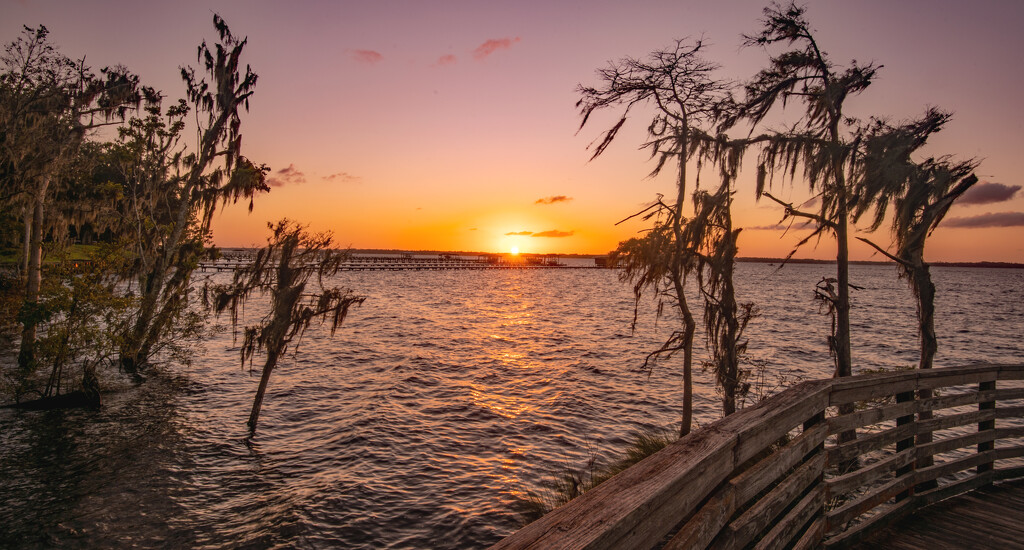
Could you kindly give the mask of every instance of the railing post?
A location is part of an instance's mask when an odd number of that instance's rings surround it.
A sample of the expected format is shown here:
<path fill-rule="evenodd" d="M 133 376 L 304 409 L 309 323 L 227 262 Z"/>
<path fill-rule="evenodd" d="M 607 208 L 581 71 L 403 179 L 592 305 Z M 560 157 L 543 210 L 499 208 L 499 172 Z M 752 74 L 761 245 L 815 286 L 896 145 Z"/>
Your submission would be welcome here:
<path fill-rule="evenodd" d="M 825 520 L 826 508 L 828 504 L 827 499 L 822 499 L 821 504 L 814 513 L 812 522 L 819 522 L 821 526 L 814 538 L 815 545 L 819 547 L 825 533 Z M 803 423 L 802 430 L 804 433 L 825 421 L 826 416 L 824 408 Z M 825 448 L 825 439 L 804 456 L 804 462 L 811 459 L 815 454 L 824 454 Z M 824 467 L 821 472 L 813 483 L 820 490 L 827 490 L 824 486 Z M 812 531 L 813 527 L 808 530 Z"/>
<path fill-rule="evenodd" d="M 922 433 L 918 433 L 916 437 L 916 444 L 918 447 L 933 443 L 933 435 L 931 431 Z M 915 460 L 915 468 L 919 469 L 928 468 L 934 464 L 934 457 L 928 456 Z M 936 479 L 932 479 L 917 485 L 915 489 L 919 492 L 936 488 L 938 484 Z M 933 397 L 932 389 L 926 388 L 918 391 L 918 401 L 924 401 Z M 930 420 L 934 417 L 932 410 L 923 410 L 918 413 L 918 419 L 919 423 Z"/>
<path fill-rule="evenodd" d="M 995 444 L 994 440 L 978 443 L 977 450 L 979 454 L 985 452 L 993 450 Z M 995 429 L 995 419 L 980 421 L 978 427 L 979 432 Z M 979 475 L 993 470 L 994 466 L 993 462 L 989 461 L 978 465 L 976 472 Z M 979 392 L 982 392 L 996 389 L 996 383 L 994 379 L 993 381 L 981 382 L 979 385 Z M 985 402 L 979 402 L 979 411 L 992 410 L 996 408 L 996 401 L 987 401 Z"/>
<path fill-rule="evenodd" d="M 897 441 L 896 448 L 897 453 L 915 447 L 915 435 L 911 434 L 908 438 Z M 909 391 L 896 394 L 896 403 L 902 403 L 914 401 L 916 396 L 914 391 Z M 914 471 L 916 467 L 916 461 L 911 461 L 908 465 L 901 467 L 896 470 L 896 476 L 900 477 Z M 912 413 L 909 415 L 898 417 L 896 421 L 897 427 L 913 423 L 916 416 Z M 900 501 L 913 496 L 915 492 L 914 486 L 910 486 L 906 491 L 897 494 L 896 501 Z"/>

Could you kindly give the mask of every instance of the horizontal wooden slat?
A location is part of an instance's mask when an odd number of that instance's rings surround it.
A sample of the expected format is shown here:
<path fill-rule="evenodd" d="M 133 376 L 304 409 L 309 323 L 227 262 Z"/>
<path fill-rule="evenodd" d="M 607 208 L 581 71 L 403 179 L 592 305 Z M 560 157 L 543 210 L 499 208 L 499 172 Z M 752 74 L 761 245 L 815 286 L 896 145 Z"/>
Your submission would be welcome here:
<path fill-rule="evenodd" d="M 910 448 L 890 456 L 873 464 L 864 467 L 853 472 L 826 480 L 827 494 L 828 498 L 835 498 L 862 486 L 869 485 L 901 467 L 905 466 L 913 462 L 916 458 L 914 449 Z"/>
<path fill-rule="evenodd" d="M 1000 468 L 994 469 L 995 478 L 1000 480 L 1011 479 L 1015 479 L 1024 477 L 1024 466 L 1020 467 Z"/>
<path fill-rule="evenodd" d="M 900 393 L 922 389 L 931 389 L 969 384 L 994 380 L 1000 375 L 1000 370 L 984 365 L 974 365 L 962 367 L 909 371 L 852 377 L 845 379 L 836 379 L 830 399 L 830 406 L 886 397 Z"/>
<path fill-rule="evenodd" d="M 827 420 L 830 435 L 879 423 L 918 412 L 918 401 L 911 401 L 882 407 L 873 407 L 843 415 L 832 417 Z"/>
<path fill-rule="evenodd" d="M 859 456 L 913 436 L 917 433 L 915 424 L 911 423 L 884 431 L 860 437 L 856 440 L 831 448 L 827 450 L 828 462 L 829 466 L 835 466 L 851 460 Z"/>
<path fill-rule="evenodd" d="M 1024 379 L 1024 365 L 1016 364 L 1014 365 L 985 365 L 989 368 L 998 368 L 998 380 L 1019 380 Z"/>
<path fill-rule="evenodd" d="M 995 460 L 1003 460 L 1021 457 L 1024 456 L 1024 446 L 1014 446 L 1010 447 L 1002 447 L 995 449 Z"/>
<path fill-rule="evenodd" d="M 997 409 L 989 409 L 985 410 L 975 411 L 949 415 L 939 416 L 929 420 L 916 422 L 917 429 L 917 433 L 924 433 L 964 426 L 988 420 L 992 420 L 998 417 Z"/>
<path fill-rule="evenodd" d="M 824 531 L 825 521 L 823 517 L 819 517 L 814 520 L 801 537 L 793 546 L 793 550 L 814 550 L 819 548 L 824 537 Z"/>
<path fill-rule="evenodd" d="M 778 479 L 786 472 L 801 462 L 804 457 L 824 441 L 828 427 L 823 424 L 818 424 L 797 437 L 782 448 L 732 479 L 729 483 L 735 487 L 737 492 L 737 500 L 740 504 L 745 503 Z"/>
<path fill-rule="evenodd" d="M 868 534 L 876 529 L 880 529 L 901 518 L 917 510 L 920 504 L 914 499 L 905 499 L 887 508 L 884 513 L 875 515 L 860 522 L 850 528 L 828 537 L 824 542 L 823 546 L 828 549 L 838 549 L 847 548 L 860 541 Z"/>
<path fill-rule="evenodd" d="M 1019 418 L 1024 417 L 1024 406 L 1019 406 L 1015 407 L 997 407 L 995 410 L 997 419 L 1008 418 Z"/>
<path fill-rule="evenodd" d="M 922 507 L 991 483 L 995 479 L 991 470 L 989 472 L 972 476 L 931 490 L 921 492 L 916 495 L 917 506 Z"/>
<path fill-rule="evenodd" d="M 819 485 L 811 490 L 804 498 L 783 517 L 775 525 L 759 542 L 754 548 L 758 550 L 773 550 L 787 547 L 793 539 L 797 537 L 803 529 L 814 516 L 819 513 L 825 502 L 823 487 Z"/>
<path fill-rule="evenodd" d="M 1024 388 L 1004 388 L 996 390 L 996 401 L 1003 401 L 1019 399 L 1024 399 Z"/>
<path fill-rule="evenodd" d="M 994 451 L 985 451 L 987 452 L 973 454 L 962 458 L 945 462 L 924 468 L 920 468 L 916 470 L 916 474 L 917 478 L 916 483 L 920 484 L 928 481 L 935 480 L 941 477 L 949 476 L 968 469 L 973 468 L 981 464 L 992 462 L 994 455 Z"/>
<path fill-rule="evenodd" d="M 1020 389 L 992 390 L 980 392 L 973 391 L 918 400 L 880 407 L 871 408 L 844 415 L 833 417 L 828 419 L 830 435 L 848 430 L 867 426 L 893 420 L 907 415 L 930 411 L 938 411 L 943 409 L 974 404 L 987 401 L 1024 398 L 1024 388 Z"/>
<path fill-rule="evenodd" d="M 1024 438 L 1024 426 L 1011 426 L 1009 427 L 1004 427 L 995 429 L 997 439 L 1003 439 Z"/>
<path fill-rule="evenodd" d="M 795 470 L 724 529 L 720 540 L 715 543 L 715 548 L 743 548 L 769 526 L 775 524 L 777 516 L 792 505 L 795 500 L 821 475 L 824 467 L 824 455 L 817 454 Z"/>
<path fill-rule="evenodd" d="M 828 531 L 841 526 L 914 486 L 916 482 L 914 476 L 911 472 L 875 489 L 844 505 L 825 514 L 828 522 L 826 527 Z"/>
<path fill-rule="evenodd" d="M 956 450 L 995 440 L 998 436 L 998 430 L 987 430 L 979 432 L 975 432 L 960 436 L 948 438 L 917 446 L 917 458 L 918 460 L 939 454 Z"/>

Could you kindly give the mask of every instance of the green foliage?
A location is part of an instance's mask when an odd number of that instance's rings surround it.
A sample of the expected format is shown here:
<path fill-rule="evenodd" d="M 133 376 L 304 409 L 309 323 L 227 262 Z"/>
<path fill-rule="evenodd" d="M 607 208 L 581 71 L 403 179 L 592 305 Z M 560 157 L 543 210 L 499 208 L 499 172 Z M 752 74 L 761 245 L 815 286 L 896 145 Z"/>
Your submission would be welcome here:
<path fill-rule="evenodd" d="M 109 365 L 117 347 L 118 329 L 133 300 L 120 293 L 118 274 L 126 260 L 123 249 L 112 245 L 102 245 L 93 248 L 88 258 L 80 261 L 69 260 L 50 264 L 37 303 L 22 302 L 21 315 L 32 315 L 42 328 L 35 347 L 35 361 L 28 370 L 22 369 L 5 373 L 16 400 L 27 394 L 35 394 L 40 397 L 52 397 L 79 389 L 85 373 L 95 376 L 98 367 Z"/>

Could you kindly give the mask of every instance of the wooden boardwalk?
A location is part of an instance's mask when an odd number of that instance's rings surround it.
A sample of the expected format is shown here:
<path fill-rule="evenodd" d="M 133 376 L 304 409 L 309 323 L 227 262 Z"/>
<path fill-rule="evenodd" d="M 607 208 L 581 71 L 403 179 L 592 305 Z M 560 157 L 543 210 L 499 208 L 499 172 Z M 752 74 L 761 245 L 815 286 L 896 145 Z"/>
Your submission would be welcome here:
<path fill-rule="evenodd" d="M 1024 549 L 1024 480 L 1017 480 L 982 488 L 932 505 L 896 522 L 870 536 L 856 548 L 865 549 L 919 550 L 972 549 Z"/>
<path fill-rule="evenodd" d="M 861 548 L 911 548 L 929 550 L 956 548 L 1024 548 L 1024 482 L 998 483 L 1024 478 L 1024 365 L 977 364 L 968 366 L 871 374 L 805 382 L 693 432 L 500 541 L 493 549 L 528 550 L 543 548 L 643 549 L 684 550 L 700 548 L 846 548 L 869 539 Z M 858 438 L 840 442 L 839 434 L 858 429 Z M 852 403 L 853 412 L 839 412 Z"/>

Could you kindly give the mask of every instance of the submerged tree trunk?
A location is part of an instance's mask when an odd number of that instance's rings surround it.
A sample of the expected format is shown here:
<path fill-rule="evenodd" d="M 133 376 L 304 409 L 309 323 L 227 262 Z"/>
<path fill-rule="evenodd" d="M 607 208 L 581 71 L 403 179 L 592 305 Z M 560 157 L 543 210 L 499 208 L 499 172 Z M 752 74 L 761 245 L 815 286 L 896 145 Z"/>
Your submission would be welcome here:
<path fill-rule="evenodd" d="M 165 294 L 169 271 L 174 268 L 184 269 L 184 266 L 173 266 L 173 260 L 181 246 L 190 211 L 188 201 L 181 201 L 174 226 L 153 266 L 146 275 L 140 287 L 142 297 L 135 322 L 121 350 L 120 361 L 122 368 L 128 373 L 137 374 L 149 364 L 152 345 L 163 333 L 166 323 L 157 313 L 161 300 L 166 304 L 168 298 Z M 185 196 L 192 192 L 186 189 Z"/>
<path fill-rule="evenodd" d="M 27 277 L 29 266 L 31 251 L 32 210 L 28 205 L 22 206 L 23 214 L 23 223 L 24 225 L 23 232 L 22 255 L 20 265 L 20 276 Z"/>
<path fill-rule="evenodd" d="M 277 276 L 272 303 L 272 320 L 265 333 L 267 356 L 248 423 L 250 435 L 254 435 L 266 389 L 272 372 L 289 339 L 288 334 L 292 321 L 292 314 L 300 300 L 305 287 L 305 283 L 297 283 L 295 279 L 299 273 L 289 265 L 294 246 L 282 253 L 276 270 Z"/>
<path fill-rule="evenodd" d="M 38 318 L 38 302 L 42 276 L 42 241 L 44 209 L 44 199 L 49 183 L 49 176 L 44 176 L 33 200 L 33 208 L 26 276 L 26 292 L 24 302 L 27 315 L 24 314 L 18 362 L 21 369 L 26 372 L 34 370 L 36 365 L 35 346 Z"/>
<path fill-rule="evenodd" d="M 247 424 L 251 435 L 255 434 L 262 404 L 271 374 L 276 365 L 278 358 L 278 353 L 268 351 L 267 359 L 263 369 L 260 381 Z"/>
<path fill-rule="evenodd" d="M 162 267 L 158 265 L 146 276 L 144 285 L 141 289 L 141 299 L 135 320 L 122 346 L 119 359 L 122 368 L 125 372 L 136 375 L 143 370 L 148 362 L 148 351 L 144 349 L 144 344 L 147 340 L 163 284 Z M 161 259 L 158 263 L 162 263 Z"/>

